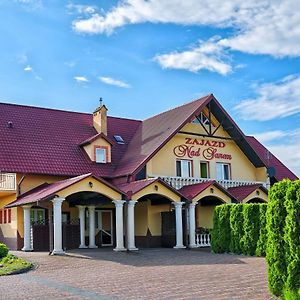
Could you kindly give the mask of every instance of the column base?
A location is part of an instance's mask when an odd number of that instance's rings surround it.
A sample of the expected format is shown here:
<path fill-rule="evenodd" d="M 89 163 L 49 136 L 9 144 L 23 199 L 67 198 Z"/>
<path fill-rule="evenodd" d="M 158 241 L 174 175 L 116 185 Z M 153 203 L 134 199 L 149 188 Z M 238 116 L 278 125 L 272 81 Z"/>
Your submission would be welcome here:
<path fill-rule="evenodd" d="M 89 247 L 85 245 L 81 245 L 80 244 L 79 249 L 85 249 Z"/>
<path fill-rule="evenodd" d="M 89 245 L 88 248 L 91 249 L 95 249 L 99 247 L 96 245 Z"/>
<path fill-rule="evenodd" d="M 129 251 L 138 251 L 139 249 L 135 247 L 131 247 L 131 248 L 126 249 Z"/>
<path fill-rule="evenodd" d="M 196 244 L 193 244 L 189 245 L 189 248 L 197 248 L 197 245 Z"/>
<path fill-rule="evenodd" d="M 127 249 L 125 248 L 115 248 L 112 250 L 118 252 L 127 251 Z"/>
<path fill-rule="evenodd" d="M 184 249 L 187 247 L 183 245 L 177 245 L 172 248 L 177 249 Z"/>
<path fill-rule="evenodd" d="M 31 248 L 25 248 L 24 246 L 21 250 L 22 251 L 27 252 L 31 252 L 34 250 Z"/>
<path fill-rule="evenodd" d="M 51 254 L 52 255 L 65 255 L 65 251 L 61 250 L 53 250 Z"/>

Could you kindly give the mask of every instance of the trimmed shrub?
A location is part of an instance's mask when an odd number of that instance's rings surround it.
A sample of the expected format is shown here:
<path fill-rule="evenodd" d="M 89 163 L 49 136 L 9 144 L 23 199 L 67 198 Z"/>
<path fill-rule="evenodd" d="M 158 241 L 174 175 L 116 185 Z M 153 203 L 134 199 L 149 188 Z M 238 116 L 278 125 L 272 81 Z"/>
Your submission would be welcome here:
<path fill-rule="evenodd" d="M 7 256 L 7 255 L 9 251 L 8 247 L 4 244 L 2 243 L 0 243 L 0 259 Z"/>
<path fill-rule="evenodd" d="M 268 265 L 268 278 L 269 288 L 272 293 L 277 296 L 282 295 L 285 281 L 286 281 L 287 268 L 285 258 L 285 249 L 286 247 L 284 239 L 284 233 L 286 214 L 286 209 L 284 204 L 286 192 L 291 183 L 288 179 L 277 183 L 271 188 L 269 194 L 269 200 L 266 217 L 267 237 L 266 257 Z"/>
<path fill-rule="evenodd" d="M 285 287 L 287 290 L 297 294 L 300 290 L 300 180 L 290 183 L 286 193 L 285 206 L 287 213 L 285 225 L 285 233 L 284 237 L 286 244 L 285 250 L 286 254 L 287 275 Z"/>
<path fill-rule="evenodd" d="M 243 228 L 244 232 L 243 236 L 241 240 L 243 253 L 249 255 L 255 255 L 255 253 L 257 246 L 257 242 L 259 238 L 259 224 L 260 220 L 259 213 L 259 204 L 246 204 L 248 205 L 244 205 L 243 214 L 244 224 Z"/>
<path fill-rule="evenodd" d="M 243 235 L 244 232 L 243 227 L 243 211 L 244 205 L 242 204 L 236 204 L 231 207 L 230 218 L 231 239 L 230 240 L 230 252 L 238 254 L 242 254 L 241 242 Z"/>
<path fill-rule="evenodd" d="M 231 236 L 230 229 L 230 212 L 232 205 L 225 204 L 223 205 L 218 206 L 215 208 L 214 217 L 214 227 L 212 231 L 212 250 L 216 253 L 220 253 L 229 252 L 230 240 Z"/>
<path fill-rule="evenodd" d="M 265 256 L 266 254 L 266 245 L 267 237 L 266 218 L 267 204 L 260 204 L 259 207 L 259 215 L 260 219 L 259 232 L 259 238 L 257 244 L 256 252 L 256 256 Z"/>

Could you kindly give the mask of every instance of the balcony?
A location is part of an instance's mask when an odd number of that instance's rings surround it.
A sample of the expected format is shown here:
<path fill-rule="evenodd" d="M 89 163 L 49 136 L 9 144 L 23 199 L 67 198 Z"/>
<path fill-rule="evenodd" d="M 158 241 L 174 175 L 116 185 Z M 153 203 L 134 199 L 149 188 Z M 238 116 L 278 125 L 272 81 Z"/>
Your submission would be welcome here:
<path fill-rule="evenodd" d="M 0 192 L 7 191 L 16 191 L 16 174 L 12 173 L 0 173 Z"/>
<path fill-rule="evenodd" d="M 182 177 L 162 176 L 155 176 L 153 175 L 149 177 L 159 177 L 176 189 L 179 189 L 184 186 L 193 184 L 206 182 L 214 179 L 209 178 L 204 178 L 186 177 Z M 228 180 L 216 180 L 216 182 L 223 186 L 225 188 L 235 187 L 249 185 L 257 184 L 261 184 L 265 187 L 267 187 L 267 183 L 265 182 L 251 181 Z"/>

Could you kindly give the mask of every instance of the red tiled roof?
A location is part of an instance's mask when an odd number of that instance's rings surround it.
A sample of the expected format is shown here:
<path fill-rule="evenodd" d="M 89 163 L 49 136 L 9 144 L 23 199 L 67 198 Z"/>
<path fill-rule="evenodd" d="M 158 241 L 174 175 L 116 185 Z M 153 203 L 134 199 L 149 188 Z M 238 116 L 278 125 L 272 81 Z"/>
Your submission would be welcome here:
<path fill-rule="evenodd" d="M 84 146 L 91 143 L 97 139 L 99 138 L 103 138 L 105 140 L 110 144 L 112 145 L 115 143 L 112 140 L 102 133 L 97 133 L 97 134 L 87 139 L 81 143 L 80 142 L 80 146 Z"/>
<path fill-rule="evenodd" d="M 142 122 L 131 141 L 126 152 L 119 165 L 116 169 L 115 176 L 120 176 L 134 173 L 137 169 L 141 167 L 164 145 L 189 121 L 192 121 L 196 114 L 199 114 L 205 105 L 213 98 L 212 94 L 209 95 L 184 105 L 180 106 L 147 119 Z"/>
<path fill-rule="evenodd" d="M 261 189 L 264 193 L 268 194 L 268 190 L 265 188 L 264 188 L 262 184 L 255 184 L 251 185 L 247 185 L 235 187 L 228 188 L 228 191 L 240 202 L 241 202 L 254 191 L 257 189 Z"/>
<path fill-rule="evenodd" d="M 173 192 L 181 197 L 183 197 L 183 194 L 179 191 L 175 189 L 167 183 L 160 178 L 154 178 L 150 179 L 147 179 L 135 181 L 132 182 L 119 185 L 116 186 L 122 191 L 129 196 L 133 195 L 145 188 L 151 184 L 156 182 L 160 183 L 169 189 L 173 191 Z"/>
<path fill-rule="evenodd" d="M 83 175 L 63 180 L 52 183 L 51 184 L 45 183 L 25 193 L 18 197 L 16 201 L 13 202 L 5 207 L 11 207 L 23 205 L 39 201 L 47 200 L 54 196 L 58 192 L 62 190 L 91 176 L 97 180 L 101 182 L 120 193 L 123 194 L 123 192 L 114 186 L 104 180 L 105 179 L 95 177 L 90 173 Z"/>
<path fill-rule="evenodd" d="M 205 190 L 212 185 L 216 186 L 216 187 L 227 195 L 231 198 L 233 198 L 235 197 L 224 188 L 214 180 L 210 180 L 210 181 L 200 183 L 184 186 L 178 191 L 186 198 L 190 200 L 191 200 L 197 196 L 199 194 Z"/>
<path fill-rule="evenodd" d="M 259 141 L 252 136 L 247 136 L 246 138 L 249 144 L 250 144 L 260 157 L 266 166 L 267 167 L 274 167 L 275 169 L 275 179 L 279 181 L 283 179 L 287 178 L 291 180 L 296 180 L 299 178 L 289 169 L 275 156 L 271 153 L 270 154 L 272 155 L 267 155 L 268 149 L 263 146 Z"/>
<path fill-rule="evenodd" d="M 112 140 L 114 135 L 121 135 L 125 141 L 124 145 L 115 143 L 112 149 L 112 163 L 104 164 L 100 165 L 90 160 L 83 149 L 79 145 L 84 141 L 98 134 L 93 127 L 92 114 L 79 113 L 57 110 L 1 103 L 0 106 L 0 171 L 23 173 L 57 175 L 76 176 L 92 172 L 95 176 L 112 177 L 114 169 L 119 163 L 141 121 L 112 117 L 108 117 L 108 138 Z M 8 122 L 12 122 L 12 128 L 9 128 Z"/>

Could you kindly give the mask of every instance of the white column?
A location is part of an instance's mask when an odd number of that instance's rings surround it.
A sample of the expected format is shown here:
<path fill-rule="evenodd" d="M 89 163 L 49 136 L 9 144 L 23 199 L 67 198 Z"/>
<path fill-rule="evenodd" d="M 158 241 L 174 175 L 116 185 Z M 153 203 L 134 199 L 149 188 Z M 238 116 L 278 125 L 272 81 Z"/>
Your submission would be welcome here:
<path fill-rule="evenodd" d="M 80 226 L 80 244 L 79 248 L 87 248 L 86 244 L 85 243 L 85 210 L 86 206 L 84 206 L 78 205 L 79 212 Z"/>
<path fill-rule="evenodd" d="M 113 201 L 116 207 L 116 248 L 114 248 L 114 251 L 126 251 L 126 249 L 124 247 L 124 241 L 123 222 L 123 204 L 126 202 L 123 200 L 115 200 Z"/>
<path fill-rule="evenodd" d="M 95 243 L 95 206 L 88 206 L 89 214 L 89 248 L 98 248 Z"/>
<path fill-rule="evenodd" d="M 24 215 L 24 245 L 22 249 L 22 251 L 31 251 L 33 250 L 31 244 L 31 232 L 30 215 L 30 211 L 31 205 L 24 205 L 26 206 L 22 206 Z"/>
<path fill-rule="evenodd" d="M 63 198 L 58 197 L 51 200 L 53 203 L 53 216 L 54 236 L 54 245 L 52 253 L 52 255 L 64 254 L 64 252 L 62 246 L 62 204 L 65 199 Z"/>
<path fill-rule="evenodd" d="M 198 202 L 193 202 L 189 204 L 188 213 L 189 211 L 189 246 L 190 248 L 194 248 L 196 247 L 195 238 L 196 223 L 195 216 L 195 207 L 197 203 Z"/>
<path fill-rule="evenodd" d="M 186 247 L 183 244 L 183 235 L 182 216 L 182 204 L 183 206 L 184 202 L 173 202 L 173 204 L 175 207 L 176 225 L 176 246 L 173 248 L 177 249 L 181 249 Z"/>
<path fill-rule="evenodd" d="M 127 214 L 127 244 L 128 250 L 133 251 L 138 250 L 135 245 L 135 224 L 134 217 L 135 219 L 134 210 L 135 204 L 138 202 L 134 200 L 131 200 L 127 202 L 127 209 L 128 207 Z"/>

